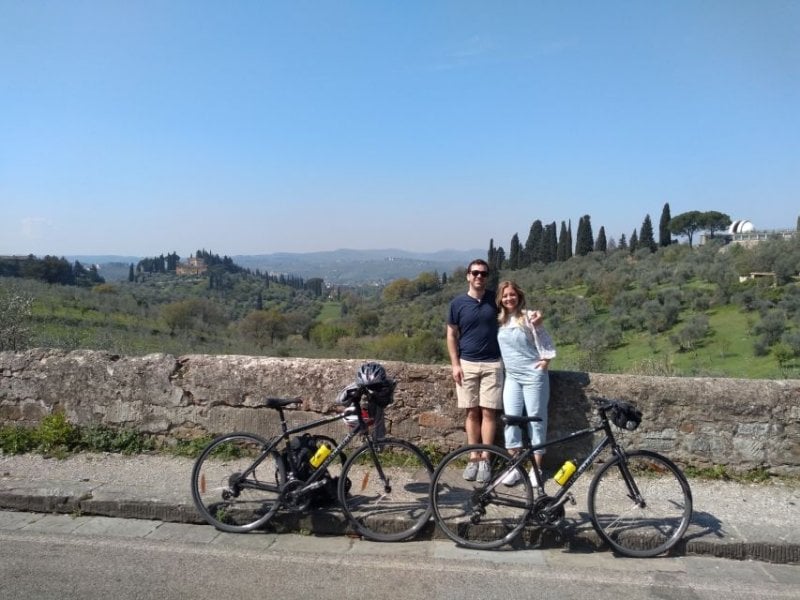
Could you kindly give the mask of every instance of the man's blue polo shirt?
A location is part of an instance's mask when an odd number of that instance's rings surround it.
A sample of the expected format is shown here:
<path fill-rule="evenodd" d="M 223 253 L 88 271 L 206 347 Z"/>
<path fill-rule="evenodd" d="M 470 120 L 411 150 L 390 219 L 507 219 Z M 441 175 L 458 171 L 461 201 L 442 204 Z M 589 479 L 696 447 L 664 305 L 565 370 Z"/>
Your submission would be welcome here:
<path fill-rule="evenodd" d="M 459 331 L 458 346 L 459 358 L 469 361 L 478 362 L 487 362 L 500 360 L 500 351 L 497 339 L 498 326 L 497 317 L 497 310 L 494 291 L 487 290 L 480 301 L 465 293 L 454 298 L 450 303 L 447 324 L 456 326 Z"/>

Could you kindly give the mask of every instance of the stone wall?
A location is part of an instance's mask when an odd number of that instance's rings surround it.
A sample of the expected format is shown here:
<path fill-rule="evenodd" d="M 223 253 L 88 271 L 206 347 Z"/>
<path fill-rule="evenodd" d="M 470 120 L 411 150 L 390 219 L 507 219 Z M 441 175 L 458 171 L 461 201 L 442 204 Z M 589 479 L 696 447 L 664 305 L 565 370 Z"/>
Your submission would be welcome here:
<path fill-rule="evenodd" d="M 169 438 L 189 438 L 204 434 L 246 430 L 268 436 L 278 431 L 277 414 L 261 407 L 264 396 L 303 397 L 302 407 L 288 414 L 293 425 L 336 411 L 335 399 L 339 389 L 351 382 L 361 361 L 195 355 L 176 357 L 160 353 L 135 358 L 91 351 L 35 350 L 22 353 L 0 352 L 0 424 L 16 423 L 34 425 L 53 411 L 63 411 L 71 422 L 82 425 L 95 424 L 131 428 Z M 737 471 L 763 467 L 774 473 L 800 475 L 800 381 L 648 377 L 552 371 L 549 438 L 588 426 L 592 421 L 590 395 L 625 399 L 639 406 L 645 417 L 638 431 L 624 434 L 627 446 L 660 450 L 682 465 L 707 466 L 720 464 Z M 386 370 L 399 381 L 394 404 L 386 410 L 389 434 L 407 438 L 421 445 L 455 448 L 465 442 L 462 411 L 455 409 L 455 395 L 449 367 L 385 362 Z M 592 438 L 551 449 L 548 463 L 584 454 Z M 341 422 L 327 432 L 335 436 L 343 432 Z"/>

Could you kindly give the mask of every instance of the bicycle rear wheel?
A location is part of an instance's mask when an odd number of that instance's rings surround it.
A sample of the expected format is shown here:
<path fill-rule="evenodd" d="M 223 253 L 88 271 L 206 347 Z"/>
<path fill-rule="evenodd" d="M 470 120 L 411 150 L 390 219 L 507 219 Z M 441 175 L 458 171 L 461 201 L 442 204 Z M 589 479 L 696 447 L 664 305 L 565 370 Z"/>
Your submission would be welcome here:
<path fill-rule="evenodd" d="M 433 468 L 428 457 L 418 448 L 405 440 L 383 439 L 374 443 L 376 453 L 373 457 L 368 443 L 357 449 L 347 461 L 339 480 L 338 495 L 345 513 L 358 533 L 369 539 L 388 542 L 405 540 L 417 534 L 430 519 L 431 512 L 429 492 Z"/>
<path fill-rule="evenodd" d="M 690 487 L 684 475 L 672 461 L 652 451 L 640 450 L 627 453 L 623 461 L 618 456 L 599 468 L 589 487 L 588 508 L 594 528 L 613 550 L 630 557 L 651 557 L 665 553 L 679 541 L 688 527 L 692 513 L 692 499 Z M 626 479 L 626 469 L 630 476 L 630 486 Z"/>
<path fill-rule="evenodd" d="M 192 473 L 191 490 L 196 508 L 208 522 L 219 530 L 236 533 L 250 531 L 266 523 L 274 514 L 280 505 L 281 489 L 286 480 L 284 463 L 277 451 L 262 454 L 269 444 L 266 440 L 248 433 L 233 433 L 216 438 L 205 449 L 195 463 Z"/>
<path fill-rule="evenodd" d="M 509 473 L 513 460 L 507 451 L 493 445 L 469 445 L 448 454 L 434 472 L 431 494 L 435 521 L 441 530 L 452 540 L 458 544 L 473 549 L 484 549 L 495 548 L 511 542 L 522 531 L 533 505 L 533 491 L 529 477 L 521 466 L 516 466 L 517 482 L 509 487 L 502 482 Z M 464 470 L 472 454 L 487 456 L 490 464 L 490 479 L 485 482 L 464 480 Z"/>

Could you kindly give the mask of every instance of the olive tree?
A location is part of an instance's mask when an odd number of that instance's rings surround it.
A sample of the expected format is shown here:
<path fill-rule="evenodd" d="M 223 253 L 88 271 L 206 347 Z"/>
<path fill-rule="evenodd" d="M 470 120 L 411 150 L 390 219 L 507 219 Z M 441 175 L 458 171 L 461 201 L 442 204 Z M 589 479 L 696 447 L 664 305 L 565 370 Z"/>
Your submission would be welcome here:
<path fill-rule="evenodd" d="M 33 299 L 27 295 L 11 290 L 0 289 L 0 351 L 17 351 L 25 349 L 29 345 L 30 331 L 28 324 L 31 314 Z"/>

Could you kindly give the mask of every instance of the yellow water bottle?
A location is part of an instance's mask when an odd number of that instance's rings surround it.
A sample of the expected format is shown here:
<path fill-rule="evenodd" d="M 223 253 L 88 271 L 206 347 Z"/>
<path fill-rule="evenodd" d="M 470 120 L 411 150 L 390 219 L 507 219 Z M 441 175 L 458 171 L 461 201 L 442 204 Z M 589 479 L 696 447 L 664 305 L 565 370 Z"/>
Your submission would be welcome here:
<path fill-rule="evenodd" d="M 571 460 L 567 460 L 562 466 L 559 471 L 555 474 L 554 479 L 561 487 L 566 484 L 575 472 L 577 468 L 577 466 L 575 462 Z"/>
<path fill-rule="evenodd" d="M 315 454 L 310 458 L 310 463 L 314 469 L 318 468 L 331 453 L 331 448 L 325 442 L 320 442 Z"/>

